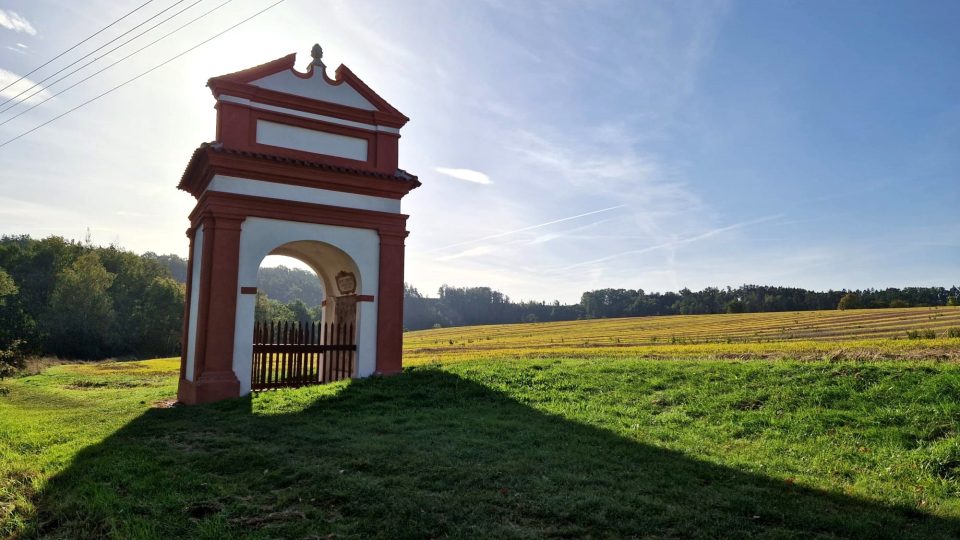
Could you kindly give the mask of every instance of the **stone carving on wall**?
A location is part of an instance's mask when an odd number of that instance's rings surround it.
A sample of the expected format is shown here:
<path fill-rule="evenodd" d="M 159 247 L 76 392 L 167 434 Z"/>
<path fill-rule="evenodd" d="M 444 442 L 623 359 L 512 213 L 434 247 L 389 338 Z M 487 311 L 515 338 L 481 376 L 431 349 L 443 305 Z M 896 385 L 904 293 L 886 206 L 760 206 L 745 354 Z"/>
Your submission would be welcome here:
<path fill-rule="evenodd" d="M 355 294 L 357 285 L 355 276 L 353 272 L 341 271 L 335 276 L 336 284 L 341 295 Z"/>

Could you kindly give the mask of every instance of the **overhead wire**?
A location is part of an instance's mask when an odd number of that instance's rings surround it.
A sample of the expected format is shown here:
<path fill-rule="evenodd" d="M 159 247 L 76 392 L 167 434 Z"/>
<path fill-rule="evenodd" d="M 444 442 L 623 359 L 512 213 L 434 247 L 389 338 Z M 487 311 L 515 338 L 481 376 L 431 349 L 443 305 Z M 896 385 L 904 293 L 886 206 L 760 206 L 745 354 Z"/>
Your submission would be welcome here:
<path fill-rule="evenodd" d="M 93 102 L 98 100 L 124 86 L 162 67 L 247 22 L 253 19 L 284 2 L 286 0 L 279 0 L 274 3 L 248 17 L 179 53 L 165 61 L 117 85 L 94 97 L 89 99 L 70 109 L 38 125 L 7 140 L 0 144 L 0 149 L 11 143 Z"/>
<path fill-rule="evenodd" d="M 28 101 L 35 96 L 43 92 L 48 88 L 110 54 L 118 49 L 142 36 L 186 11 L 204 0 L 197 0 L 192 4 L 176 13 L 92 60 L 62 76 L 45 87 L 41 85 L 63 71 L 71 67 L 152 20 L 186 0 L 179 0 L 169 6 L 97 48 L 62 68 L 60 72 L 53 73 L 12 97 L 0 103 L 0 107 L 11 101 L 15 100 L 24 94 L 34 89 L 38 89 L 29 95 L 0 109 L 0 114 Z"/>
<path fill-rule="evenodd" d="M 66 92 L 112 67 L 122 62 L 186 27 L 220 9 L 234 0 L 226 0 L 220 4 L 138 49 L 92 73 L 82 79 L 34 104 L 26 109 L 0 122 L 0 126 L 4 125 L 56 97 Z M 60 81 L 99 59 L 100 57 L 79 68 L 55 81 L 53 84 Z M 172 18 L 189 9 L 204 0 L 196 0 L 194 3 L 170 17 Z M 162 24 L 165 20 L 152 28 L 144 32 L 145 33 Z M 1 114 L 9 109 L 0 110 Z"/>
<path fill-rule="evenodd" d="M 0 89 L 0 93 L 22 81 L 37 71 L 48 65 L 111 27 L 153 2 L 155 0 L 149 0 L 144 3 L 84 39 L 65 50 L 49 60 Z M 0 103 L 1 105 L 12 99 L 14 99 L 23 93 L 20 94 Z"/>
<path fill-rule="evenodd" d="M 133 31 L 161 15 L 166 11 L 185 0 L 178 0 L 176 2 L 137 25 L 93 50 L 70 63 L 66 65 L 63 69 L 76 65 L 80 61 Z M 30 87 L 25 89 L 16 95 L 0 101 L 0 105 L 4 105 L 10 101 L 14 101 L 13 105 L 10 107 L 16 107 L 18 103 L 22 103 L 29 99 L 37 94 L 37 91 L 19 101 L 15 101 L 16 99 L 39 86 L 55 75 L 55 73 L 48 76 L 42 80 L 34 83 Z M 76 45 L 58 55 L 53 59 L 13 82 L 2 89 L 5 90 L 11 86 L 21 81 L 39 69 L 67 53 L 76 48 Z M 8 107 L 0 112 L 11 109 Z M 109 26 L 100 31 L 106 30 Z M 42 86 L 39 91 L 43 91 Z M 119 19 L 113 23 L 119 22 Z"/>

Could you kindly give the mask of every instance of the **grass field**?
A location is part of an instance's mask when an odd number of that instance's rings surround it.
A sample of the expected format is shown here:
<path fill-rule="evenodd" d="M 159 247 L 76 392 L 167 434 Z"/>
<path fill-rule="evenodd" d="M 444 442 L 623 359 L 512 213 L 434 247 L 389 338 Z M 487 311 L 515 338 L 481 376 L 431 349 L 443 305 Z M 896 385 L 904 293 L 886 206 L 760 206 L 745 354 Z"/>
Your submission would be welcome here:
<path fill-rule="evenodd" d="M 809 336 L 784 342 L 726 342 L 715 328 L 707 332 L 722 342 L 649 344 L 630 324 L 670 331 L 661 319 L 573 322 L 568 332 L 550 324 L 467 328 L 410 333 L 406 345 L 410 366 L 402 375 L 263 394 L 206 406 L 168 408 L 176 383 L 177 360 L 59 365 L 34 375 L 0 383 L 0 535 L 32 537 L 198 538 L 455 537 L 586 537 L 955 538 L 960 536 L 960 363 L 960 339 L 883 339 L 852 333 L 826 344 L 824 358 L 812 353 Z M 959 313 L 942 309 L 920 329 Z M 738 324 L 707 316 L 718 327 L 736 333 Z M 692 318 L 673 318 L 693 340 Z M 763 316 L 730 318 L 763 327 Z M 579 345 L 556 344 L 557 339 L 576 339 Z M 927 310 L 903 311 L 905 320 Z M 790 360 L 790 346 L 803 358 Z"/>

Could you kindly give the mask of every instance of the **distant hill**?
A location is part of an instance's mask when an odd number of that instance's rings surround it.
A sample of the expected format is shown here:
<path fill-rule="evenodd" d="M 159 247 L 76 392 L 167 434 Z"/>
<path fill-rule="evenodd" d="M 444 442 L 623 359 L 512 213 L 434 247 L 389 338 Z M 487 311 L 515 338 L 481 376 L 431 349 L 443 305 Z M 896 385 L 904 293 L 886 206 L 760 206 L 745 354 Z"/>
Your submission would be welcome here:
<path fill-rule="evenodd" d="M 171 254 L 165 255 L 159 255 L 153 252 L 147 252 L 143 254 L 143 258 L 156 261 L 169 270 L 173 278 L 180 283 L 185 283 L 187 274 L 187 261 L 179 256 Z"/>
<path fill-rule="evenodd" d="M 323 289 L 320 281 L 314 273 L 301 269 L 280 266 L 276 267 L 261 267 L 258 273 L 257 286 L 259 291 L 263 292 L 271 299 L 287 304 L 298 299 L 306 303 L 308 307 L 314 307 L 320 305 L 324 297 Z"/>
<path fill-rule="evenodd" d="M 732 313 L 791 312 L 842 309 L 893 308 L 956 305 L 960 302 L 960 287 L 912 287 L 876 289 L 814 291 L 793 287 L 745 285 L 734 288 L 708 287 L 696 292 L 686 288 L 676 292 L 647 292 L 641 289 L 601 289 L 583 292 L 580 302 L 573 304 L 562 304 L 558 302 L 516 301 L 501 292 L 488 287 L 457 287 L 443 284 L 434 297 L 423 294 L 409 284 L 404 287 L 404 327 L 409 330 L 489 324 L 560 321 L 665 315 L 686 315 Z M 270 299 L 286 305 L 299 299 L 312 308 L 320 304 L 323 298 L 322 284 L 314 274 L 305 270 L 281 266 L 259 269 L 258 288 Z M 186 276 L 186 261 L 174 255 L 146 254 L 168 268 L 176 279 L 183 281 Z"/>
<path fill-rule="evenodd" d="M 286 304 L 298 299 L 303 301 L 310 307 L 314 307 L 320 304 L 324 297 L 321 283 L 315 274 L 305 270 L 280 266 L 261 268 L 258 273 L 258 289 L 263 292 L 271 299 Z M 187 260 L 176 255 L 158 255 L 149 251 L 144 257 L 154 260 L 166 267 L 178 282 L 185 283 L 187 274 Z"/>

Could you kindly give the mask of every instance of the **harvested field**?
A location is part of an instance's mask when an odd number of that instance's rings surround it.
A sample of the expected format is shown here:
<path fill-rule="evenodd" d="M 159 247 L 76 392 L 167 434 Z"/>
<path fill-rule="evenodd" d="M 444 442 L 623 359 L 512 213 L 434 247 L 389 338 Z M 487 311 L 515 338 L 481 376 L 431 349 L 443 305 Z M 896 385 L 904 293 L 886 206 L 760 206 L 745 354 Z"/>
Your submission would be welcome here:
<path fill-rule="evenodd" d="M 405 334 L 405 363 L 420 363 L 481 357 L 579 357 L 602 356 L 658 358 L 683 357 L 738 358 L 848 359 L 883 360 L 927 358 L 945 360 L 960 360 L 960 338 L 948 336 L 960 333 L 960 307 L 935 307 L 870 310 L 825 311 L 648 317 L 450 328 L 411 332 Z M 934 339 L 909 339 L 910 332 L 934 332 Z"/>

